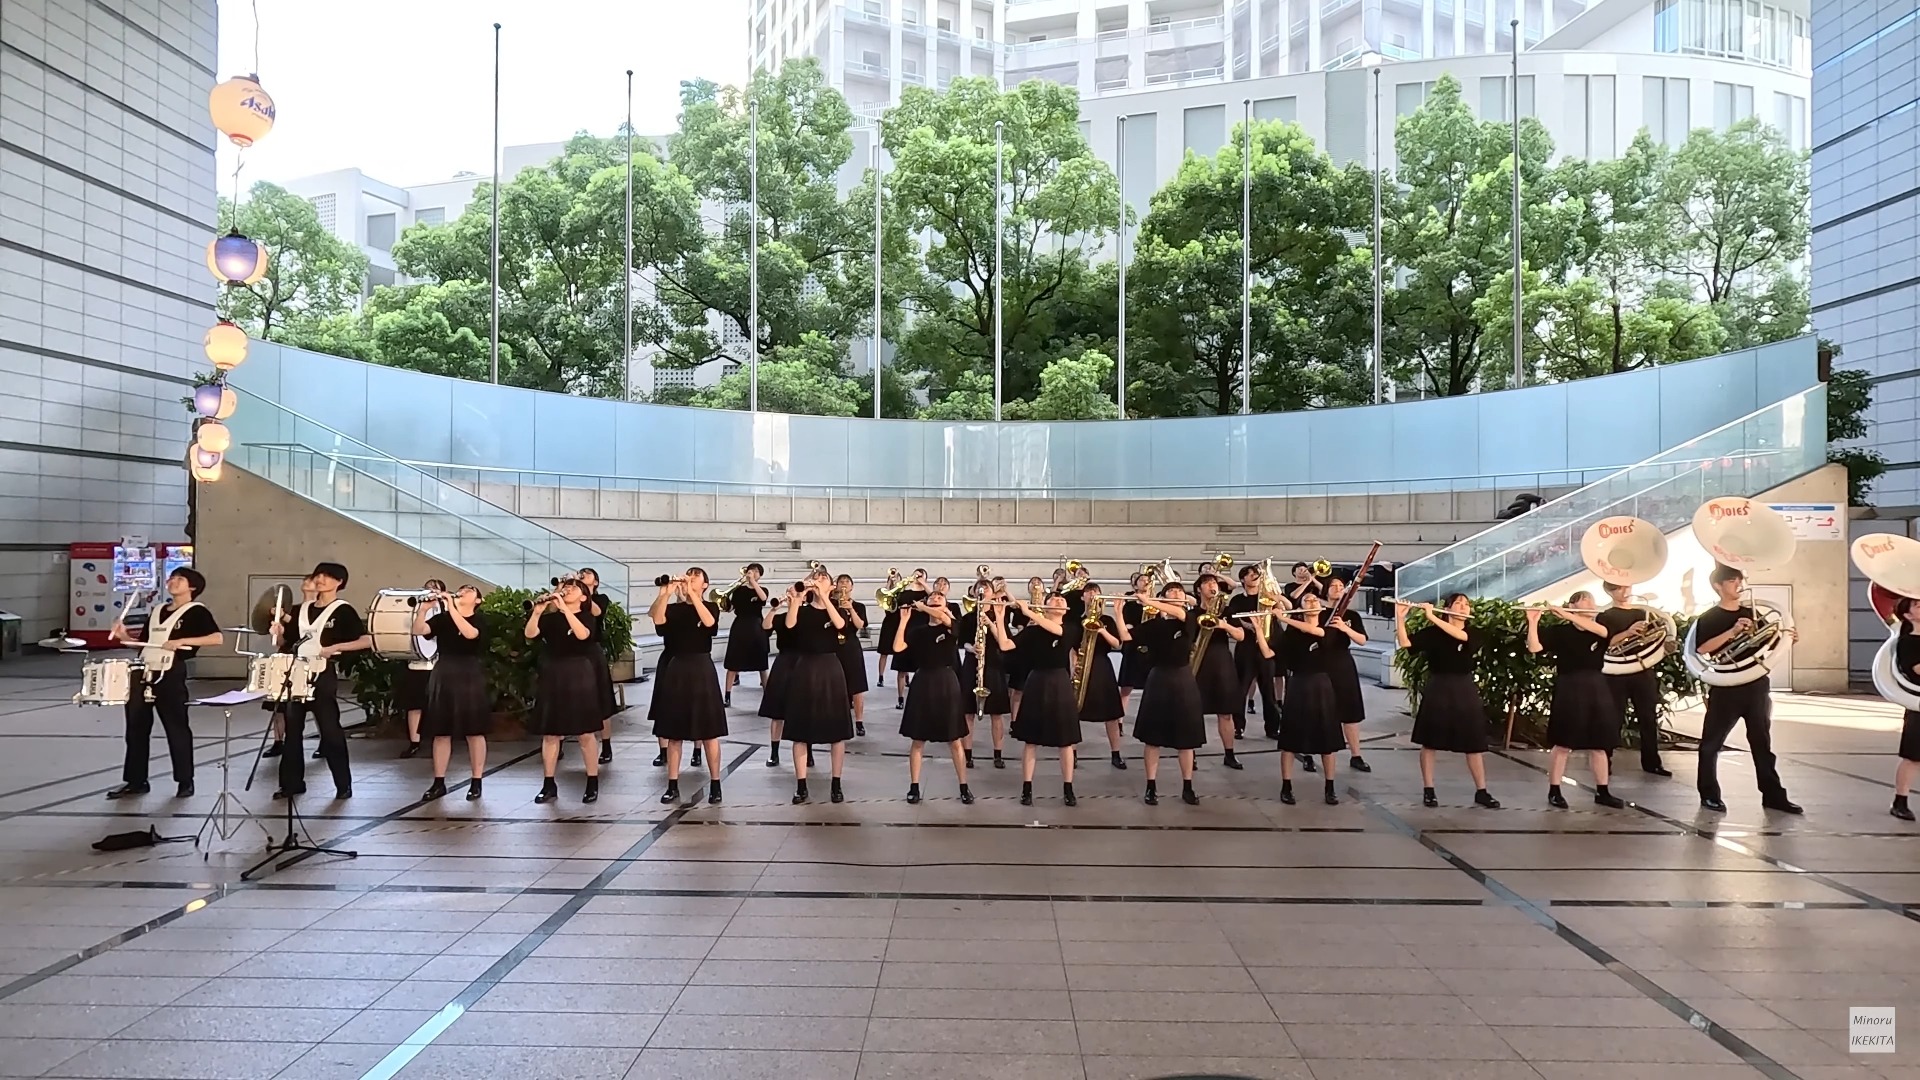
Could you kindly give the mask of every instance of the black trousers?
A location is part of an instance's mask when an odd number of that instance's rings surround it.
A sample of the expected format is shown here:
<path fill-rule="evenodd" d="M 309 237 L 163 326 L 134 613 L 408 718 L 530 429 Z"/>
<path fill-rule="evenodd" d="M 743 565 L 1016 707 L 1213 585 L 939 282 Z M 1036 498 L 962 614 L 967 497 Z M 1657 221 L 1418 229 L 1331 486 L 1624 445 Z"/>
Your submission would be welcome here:
<path fill-rule="evenodd" d="M 1264 734 L 1269 738 L 1278 738 L 1281 715 L 1280 700 L 1275 688 L 1276 661 L 1255 654 L 1243 657 L 1236 648 L 1236 666 L 1242 682 L 1242 699 L 1257 688 L 1261 707 Z M 1243 713 L 1236 721 L 1236 729 L 1244 729 L 1245 723 Z"/>
<path fill-rule="evenodd" d="M 1759 791 L 1765 797 L 1784 796 L 1785 792 L 1776 767 L 1776 757 L 1771 748 L 1769 679 L 1763 677 L 1754 682 L 1734 687 L 1716 687 L 1708 689 L 1698 763 L 1698 790 L 1703 799 L 1720 799 L 1722 790 L 1717 778 L 1717 757 L 1735 726 L 1744 720 Z"/>
<path fill-rule="evenodd" d="M 1611 691 L 1624 728 L 1628 711 L 1630 706 L 1637 727 L 1641 765 L 1644 770 L 1653 770 L 1662 767 L 1659 752 L 1659 693 L 1655 672 L 1647 671 L 1631 675 L 1607 676 L 1606 681 Z"/>
<path fill-rule="evenodd" d="M 281 791 L 295 795 L 306 792 L 305 769 L 307 757 L 302 744 L 306 720 L 310 714 L 316 723 L 321 754 L 328 764 L 337 790 L 343 791 L 351 789 L 351 777 L 346 740 L 340 722 L 335 673 L 330 669 L 319 678 L 310 701 L 287 701 L 286 706 L 285 741 L 279 765 Z"/>
<path fill-rule="evenodd" d="M 164 678 L 154 689 L 155 702 L 147 703 L 141 688 L 136 684 L 124 708 L 126 727 L 126 747 L 122 779 L 125 784 L 142 785 L 149 783 L 152 727 L 157 712 L 169 749 L 173 778 L 176 783 L 190 783 L 194 776 L 193 742 L 189 724 L 187 689 L 183 678 Z"/>

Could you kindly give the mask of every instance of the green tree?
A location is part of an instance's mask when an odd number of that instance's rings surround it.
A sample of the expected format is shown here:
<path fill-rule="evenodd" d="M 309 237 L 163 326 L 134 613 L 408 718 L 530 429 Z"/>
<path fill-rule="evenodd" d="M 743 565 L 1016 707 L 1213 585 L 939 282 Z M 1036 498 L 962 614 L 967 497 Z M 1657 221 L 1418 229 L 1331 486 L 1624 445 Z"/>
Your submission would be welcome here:
<path fill-rule="evenodd" d="M 443 283 L 379 288 L 368 303 L 360 326 L 373 357 L 385 365 L 483 382 L 491 378 L 491 359 L 487 333 L 490 316 L 487 282 L 456 280 Z M 516 375 L 518 357 L 510 341 L 502 340 L 500 354 L 503 382 L 524 384 Z"/>
<path fill-rule="evenodd" d="M 1044 80 L 1029 80 L 1004 93 L 988 78 L 961 78 L 944 94 L 910 86 L 884 120 L 882 141 L 894 164 L 884 181 L 889 200 L 885 242 L 896 290 L 913 318 L 896 339 L 902 365 L 926 373 L 935 401 L 978 384 L 962 375 L 991 371 L 994 356 L 995 232 L 995 123 L 1004 124 L 1002 261 L 1003 375 L 1007 400 L 1033 395 L 1045 364 L 1070 347 L 1065 325 L 1079 316 L 1061 307 L 1062 300 L 1087 295 L 1090 254 L 1109 231 L 1119 196 L 1112 171 L 1092 155 L 1078 127 L 1078 99 L 1073 89 Z"/>
<path fill-rule="evenodd" d="M 1666 281 L 1663 289 L 1630 302 L 1617 291 L 1608 291 L 1604 279 L 1583 276 L 1562 284 L 1543 282 L 1537 273 L 1529 272 L 1523 283 L 1523 351 L 1533 375 L 1555 381 L 1567 381 L 1708 356 L 1720 351 L 1727 336 L 1715 308 L 1684 294 L 1684 286 Z M 1494 278 L 1488 293 L 1475 303 L 1485 326 L 1484 347 L 1497 356 L 1509 353 L 1512 340 L 1511 271 Z"/>
<path fill-rule="evenodd" d="M 970 370 L 960 371 L 955 377 L 954 384 L 919 411 L 919 418 L 929 420 L 966 421 L 983 421 L 993 419 L 993 381 L 990 372 Z M 1003 401 L 1003 418 L 1005 408 L 1013 403 Z"/>
<path fill-rule="evenodd" d="M 1826 388 L 1827 437 L 1830 444 L 1828 460 L 1845 466 L 1848 471 L 1850 505 L 1866 505 L 1873 482 L 1886 471 L 1885 457 L 1870 448 L 1833 446 L 1833 443 L 1866 439 L 1869 429 L 1867 414 L 1872 401 L 1872 385 L 1866 372 L 1860 369 L 1837 369 L 1832 372 Z M 1840 349 L 1830 346 L 1836 358 Z"/>
<path fill-rule="evenodd" d="M 1061 357 L 1050 362 L 1041 372 L 1039 394 L 1030 402 L 1016 400 L 1003 406 L 1004 419 L 1043 421 L 1104 419 L 1117 418 L 1118 412 L 1114 398 L 1108 388 L 1114 386 L 1115 361 L 1099 350 L 1089 349 L 1076 356 Z"/>
<path fill-rule="evenodd" d="M 311 202 L 265 181 L 255 183 L 237 210 L 226 198 L 219 199 L 219 220 L 232 222 L 235 230 L 267 246 L 268 270 L 263 279 L 250 285 L 226 287 L 219 294 L 220 315 L 241 325 L 253 337 L 296 344 L 302 330 L 350 312 L 363 291 L 368 263 L 365 254 L 325 230 Z"/>
<path fill-rule="evenodd" d="M 779 346 L 758 364 L 758 404 L 761 409 L 774 412 L 831 416 L 855 416 L 861 404 L 857 382 L 845 374 L 846 360 L 839 347 L 823 335 L 809 331 L 797 344 Z M 695 392 L 688 403 L 702 407 L 743 410 L 750 405 L 749 369 L 743 367 L 724 376 L 715 387 Z"/>

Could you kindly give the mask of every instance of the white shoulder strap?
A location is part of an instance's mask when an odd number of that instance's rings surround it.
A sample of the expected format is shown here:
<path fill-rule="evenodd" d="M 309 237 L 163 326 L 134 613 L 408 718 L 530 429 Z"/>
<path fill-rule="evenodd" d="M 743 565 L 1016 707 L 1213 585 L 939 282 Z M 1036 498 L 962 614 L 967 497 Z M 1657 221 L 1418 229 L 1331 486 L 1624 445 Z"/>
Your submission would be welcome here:
<path fill-rule="evenodd" d="M 316 627 L 324 627 L 339 608 L 345 606 L 345 600 L 337 598 L 322 609 L 316 618 L 309 619 L 309 605 L 301 605 L 298 622 L 300 637 L 305 638 L 311 635 Z"/>
<path fill-rule="evenodd" d="M 151 619 L 149 625 L 148 644 L 164 643 L 187 611 L 205 606 L 197 601 L 191 601 L 177 609 L 164 619 L 158 618 Z"/>

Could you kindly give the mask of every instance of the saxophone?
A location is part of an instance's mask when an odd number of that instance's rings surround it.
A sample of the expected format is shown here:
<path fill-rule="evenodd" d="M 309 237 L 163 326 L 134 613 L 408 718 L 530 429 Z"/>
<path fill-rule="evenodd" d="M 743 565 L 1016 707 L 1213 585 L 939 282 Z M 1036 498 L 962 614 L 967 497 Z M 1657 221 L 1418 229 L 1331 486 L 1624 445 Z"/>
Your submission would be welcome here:
<path fill-rule="evenodd" d="M 1205 602 L 1202 607 L 1202 612 L 1197 622 L 1199 627 L 1190 656 L 1190 670 L 1196 675 L 1201 667 L 1215 629 L 1219 625 L 1220 615 L 1223 610 L 1227 599 L 1224 593 L 1216 592 L 1212 600 Z"/>
<path fill-rule="evenodd" d="M 1090 669 L 1095 660 L 1097 638 L 1103 626 L 1100 604 L 1095 604 L 1089 610 L 1082 622 L 1083 633 L 1079 647 L 1074 680 L 1076 711 L 1083 709 L 1090 682 Z"/>

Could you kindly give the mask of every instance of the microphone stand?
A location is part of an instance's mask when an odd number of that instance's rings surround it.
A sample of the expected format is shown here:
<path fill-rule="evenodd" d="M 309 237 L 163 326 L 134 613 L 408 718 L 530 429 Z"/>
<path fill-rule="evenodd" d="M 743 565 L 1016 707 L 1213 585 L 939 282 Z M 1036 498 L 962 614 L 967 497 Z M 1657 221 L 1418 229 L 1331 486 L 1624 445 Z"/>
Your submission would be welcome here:
<path fill-rule="evenodd" d="M 239 875 L 241 881 L 249 880 L 270 862 L 276 870 L 284 869 L 309 855 L 321 854 L 357 859 L 358 851 L 324 847 L 315 842 L 297 810 L 298 795 L 291 791 L 284 791 L 286 836 L 278 843 L 269 843 L 266 856 Z M 289 745 L 283 752 L 299 752 L 301 739 L 292 738 L 298 729 L 292 714 L 294 669 L 300 665 L 297 661 L 288 665 L 281 685 L 281 700 L 289 706 L 287 720 Z M 304 727 L 304 712 L 299 722 Z M 302 638 L 300 644 L 304 644 L 310 638 Z M 297 644 L 294 657 L 299 656 Z"/>

